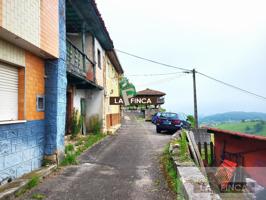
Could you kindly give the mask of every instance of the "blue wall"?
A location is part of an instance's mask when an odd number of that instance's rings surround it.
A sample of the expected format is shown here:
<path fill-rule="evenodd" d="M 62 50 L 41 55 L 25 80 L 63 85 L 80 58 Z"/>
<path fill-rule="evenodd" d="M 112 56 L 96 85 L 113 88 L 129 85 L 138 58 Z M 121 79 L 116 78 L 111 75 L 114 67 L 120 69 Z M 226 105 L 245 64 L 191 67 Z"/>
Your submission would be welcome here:
<path fill-rule="evenodd" d="M 66 68 L 66 35 L 65 12 L 65 0 L 59 0 L 59 59 L 53 60 L 47 60 L 45 66 L 47 78 L 46 81 L 46 136 L 45 155 L 51 155 L 63 153 L 64 149 L 65 122 L 66 112 L 66 89 L 67 85 Z"/>
<path fill-rule="evenodd" d="M 59 59 L 47 60 L 45 64 L 45 69 L 47 77 L 45 85 L 46 95 L 45 93 L 46 99 L 45 120 L 29 121 L 25 123 L 4 125 L 0 125 L 0 183 L 7 178 L 16 178 L 41 167 L 42 161 L 44 155 L 52 155 L 62 153 L 63 156 L 64 148 L 65 122 L 66 110 L 66 89 L 67 85 L 66 70 L 66 38 L 65 15 L 65 0 L 59 0 L 59 32 L 60 36 L 59 41 L 59 52 L 60 54 Z"/>
<path fill-rule="evenodd" d="M 5 125 L 0 125 L 0 183 L 7 178 L 11 178 L 13 179 L 40 167 L 42 163 L 45 141 L 45 123 L 44 119 L 39 121 L 29 121 L 25 123 Z"/>

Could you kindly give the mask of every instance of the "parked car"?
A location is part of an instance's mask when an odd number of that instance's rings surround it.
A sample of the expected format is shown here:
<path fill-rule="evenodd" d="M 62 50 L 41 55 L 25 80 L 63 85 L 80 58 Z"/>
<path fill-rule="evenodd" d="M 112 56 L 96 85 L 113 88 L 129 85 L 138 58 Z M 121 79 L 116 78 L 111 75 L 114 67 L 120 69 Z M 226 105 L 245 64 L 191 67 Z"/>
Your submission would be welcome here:
<path fill-rule="evenodd" d="M 158 116 L 156 123 L 156 132 L 159 133 L 162 131 L 164 131 L 173 132 L 173 133 L 182 128 L 182 124 L 180 118 L 179 120 L 178 114 L 169 112 L 163 112 L 165 113 L 161 113 L 160 116 Z"/>
<path fill-rule="evenodd" d="M 183 113 L 179 113 L 178 115 L 180 120 L 181 120 L 181 124 L 182 128 L 186 129 L 190 129 L 191 128 L 191 124 L 188 120 L 187 117 L 188 116 Z"/>
<path fill-rule="evenodd" d="M 154 114 L 151 120 L 152 123 L 155 124 L 156 124 L 158 118 L 161 114 L 162 113 L 158 112 Z"/>

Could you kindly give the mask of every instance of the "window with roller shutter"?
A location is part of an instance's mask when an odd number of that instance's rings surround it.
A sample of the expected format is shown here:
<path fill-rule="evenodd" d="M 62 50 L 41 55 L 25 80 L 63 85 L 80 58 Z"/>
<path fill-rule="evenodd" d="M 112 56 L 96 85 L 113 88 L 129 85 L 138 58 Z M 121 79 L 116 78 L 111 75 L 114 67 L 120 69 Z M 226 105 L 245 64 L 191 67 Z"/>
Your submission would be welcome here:
<path fill-rule="evenodd" d="M 18 118 L 18 68 L 16 67 L 1 63 L 0 64 L 0 121 L 17 120 Z"/>

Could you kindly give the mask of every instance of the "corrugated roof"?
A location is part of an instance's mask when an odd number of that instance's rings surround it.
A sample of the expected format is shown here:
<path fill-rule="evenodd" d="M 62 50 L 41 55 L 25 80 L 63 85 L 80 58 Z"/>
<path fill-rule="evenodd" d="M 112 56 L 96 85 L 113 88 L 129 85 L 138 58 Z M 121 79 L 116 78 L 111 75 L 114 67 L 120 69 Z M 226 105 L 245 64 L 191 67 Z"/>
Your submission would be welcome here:
<path fill-rule="evenodd" d="M 69 0 L 67 1 L 66 2 L 66 16 L 67 32 L 74 33 L 80 33 L 84 28 L 85 30 L 86 31 L 91 32 L 97 39 L 105 50 L 110 50 L 114 49 L 113 41 L 112 40 L 108 31 L 106 27 L 103 19 L 97 7 L 95 0 Z M 84 26 L 83 21 L 86 25 Z"/>
<path fill-rule="evenodd" d="M 218 133 L 219 134 L 226 134 L 242 137 L 251 139 L 260 140 L 266 141 L 266 137 L 264 136 L 254 135 L 246 133 L 232 131 L 219 129 L 217 128 L 207 127 L 203 127 L 206 128 L 207 128 L 208 132 Z"/>
<path fill-rule="evenodd" d="M 162 96 L 167 95 L 165 93 L 160 91 L 154 90 L 147 88 L 147 89 L 137 92 L 137 96 L 142 96 L 146 95 L 147 96 L 151 96 L 155 95 L 158 96 Z"/>

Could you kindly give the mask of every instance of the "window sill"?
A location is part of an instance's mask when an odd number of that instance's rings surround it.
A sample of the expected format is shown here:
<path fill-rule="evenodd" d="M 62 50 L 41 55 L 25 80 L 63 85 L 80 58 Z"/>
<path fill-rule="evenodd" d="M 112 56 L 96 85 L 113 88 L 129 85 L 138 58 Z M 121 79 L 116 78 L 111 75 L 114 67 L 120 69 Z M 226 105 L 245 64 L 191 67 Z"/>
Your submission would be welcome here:
<path fill-rule="evenodd" d="M 25 123 L 28 121 L 26 120 L 11 120 L 9 121 L 0 121 L 0 125 L 11 124 Z"/>

